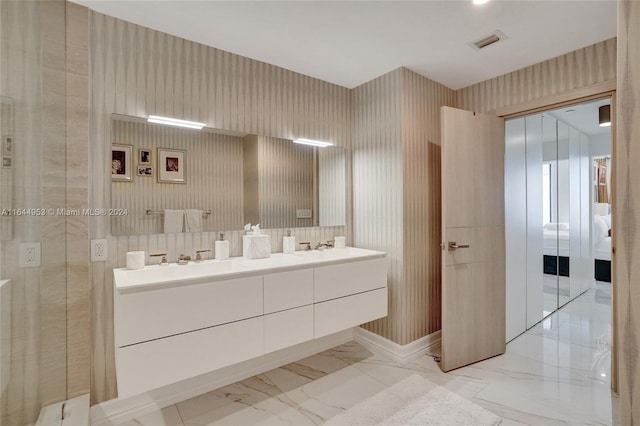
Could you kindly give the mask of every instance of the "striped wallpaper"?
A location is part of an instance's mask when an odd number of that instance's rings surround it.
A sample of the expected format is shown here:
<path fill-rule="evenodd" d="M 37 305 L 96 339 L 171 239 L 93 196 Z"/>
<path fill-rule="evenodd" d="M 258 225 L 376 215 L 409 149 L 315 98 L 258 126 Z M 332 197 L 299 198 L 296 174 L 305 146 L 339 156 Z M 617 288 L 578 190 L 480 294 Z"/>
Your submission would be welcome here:
<path fill-rule="evenodd" d="M 456 91 L 456 104 L 458 108 L 481 112 L 487 112 L 501 108 L 520 104 L 546 97 L 559 94 L 609 81 L 616 81 L 616 39 L 614 38 L 569 53 L 468 87 Z"/>
<path fill-rule="evenodd" d="M 111 204 L 111 177 L 107 167 L 110 157 L 112 113 L 141 117 L 157 114 L 206 122 L 211 127 L 283 139 L 307 138 L 332 142 L 338 146 L 349 148 L 351 143 L 352 123 L 351 90 L 271 65 L 198 44 L 89 11 L 89 43 L 91 54 L 89 70 L 91 80 L 89 145 L 91 170 L 89 200 L 91 208 L 109 208 Z M 166 251 L 170 260 L 175 260 L 180 253 L 192 254 L 198 249 L 211 247 L 215 238 L 214 233 L 128 236 L 111 237 L 109 218 L 95 217 L 90 220 L 90 238 L 108 238 L 110 259 L 106 262 L 91 263 L 91 305 L 92 347 L 91 394 L 92 404 L 116 398 L 113 328 L 112 268 L 124 265 L 126 250 Z M 350 204 L 348 204 L 346 227 L 296 228 L 293 233 L 301 240 L 317 242 L 331 239 L 336 235 L 350 236 Z M 240 231 L 227 230 L 233 256 L 241 254 Z M 272 251 L 282 251 L 281 239 L 287 229 L 275 229 L 267 231 L 272 237 Z"/>
<path fill-rule="evenodd" d="M 403 345 L 440 329 L 440 177 L 440 106 L 454 104 L 454 94 L 452 90 L 408 70 L 401 68 L 355 89 L 355 127 L 353 152 L 354 216 L 354 245 L 370 246 L 388 252 L 391 263 L 389 278 L 390 297 L 389 316 L 363 327 Z"/>
<path fill-rule="evenodd" d="M 318 170 L 318 214 L 319 226 L 342 226 L 345 224 L 346 212 L 346 188 L 344 184 L 347 182 L 346 175 L 347 170 L 345 149 L 340 148 L 326 148 L 317 150 Z"/>
<path fill-rule="evenodd" d="M 640 423 L 640 350 L 640 315 L 638 315 L 638 302 L 640 298 L 640 263 L 638 259 L 637 249 L 640 243 L 640 170 L 638 166 L 640 159 L 640 122 L 638 118 L 640 114 L 640 3 L 632 1 L 620 1 L 618 5 L 618 58 L 617 101 L 614 108 L 616 138 L 613 145 L 614 188 L 613 213 L 614 280 L 616 284 L 618 313 L 617 319 L 618 331 L 614 336 L 618 349 L 620 409 L 620 425 L 636 425 Z"/>

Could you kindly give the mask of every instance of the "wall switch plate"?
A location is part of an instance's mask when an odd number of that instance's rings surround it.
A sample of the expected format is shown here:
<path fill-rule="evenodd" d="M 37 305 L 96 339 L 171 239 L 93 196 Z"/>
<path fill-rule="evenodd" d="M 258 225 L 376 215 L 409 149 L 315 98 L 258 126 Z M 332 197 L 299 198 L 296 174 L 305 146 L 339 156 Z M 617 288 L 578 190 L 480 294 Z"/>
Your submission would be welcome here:
<path fill-rule="evenodd" d="M 298 219 L 301 219 L 312 218 L 312 210 L 310 209 L 297 209 L 296 211 L 296 215 Z"/>
<path fill-rule="evenodd" d="M 19 267 L 39 267 L 41 264 L 41 243 L 21 243 L 19 247 Z"/>
<path fill-rule="evenodd" d="M 100 239 L 96 240 L 91 240 L 91 261 L 94 262 L 104 261 L 108 260 L 108 245 L 106 239 Z"/>

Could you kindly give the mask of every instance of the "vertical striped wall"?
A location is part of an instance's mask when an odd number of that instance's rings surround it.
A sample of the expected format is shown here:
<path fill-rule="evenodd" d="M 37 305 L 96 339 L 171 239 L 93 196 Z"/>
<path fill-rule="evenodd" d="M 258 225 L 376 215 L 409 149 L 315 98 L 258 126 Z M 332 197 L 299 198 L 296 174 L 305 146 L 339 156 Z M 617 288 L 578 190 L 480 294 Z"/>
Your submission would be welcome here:
<path fill-rule="evenodd" d="M 403 186 L 404 208 L 403 216 L 404 228 L 404 281 L 407 288 L 405 315 L 405 334 L 402 340 L 405 344 L 436 331 L 440 329 L 441 305 L 440 289 L 441 267 L 441 211 L 440 150 L 441 144 L 440 107 L 454 105 L 454 91 L 410 71 L 404 69 L 403 100 Z"/>
<path fill-rule="evenodd" d="M 638 260 L 638 249 L 640 242 L 640 172 L 638 166 L 640 162 L 640 122 L 638 118 L 640 114 L 640 3 L 633 1 L 620 1 L 618 5 L 618 42 L 616 124 L 616 138 L 614 142 L 614 166 L 613 233 L 615 251 L 614 258 L 614 280 L 617 284 L 618 332 L 614 337 L 618 346 L 620 413 L 620 425 L 640 425 L 640 304 L 640 264 Z"/>
<path fill-rule="evenodd" d="M 314 152 L 313 147 L 295 144 L 288 140 L 258 136 L 258 181 L 259 215 L 258 221 L 262 228 L 277 228 L 310 227 L 314 225 L 313 218 L 297 219 L 296 209 L 314 209 L 314 170 L 313 166 Z"/>
<path fill-rule="evenodd" d="M 388 252 L 389 268 L 388 276 L 389 296 L 388 316 L 363 327 L 389 339 L 400 342 L 402 333 L 403 304 L 405 295 L 403 280 L 403 210 L 402 185 L 402 123 L 401 119 L 402 83 L 402 70 L 398 69 L 353 89 L 354 129 L 352 152 L 353 182 L 353 237 L 354 245 Z"/>
<path fill-rule="evenodd" d="M 524 103 L 545 97 L 567 92 L 607 81 L 616 81 L 616 39 L 614 38 L 569 53 L 462 89 L 456 91 L 456 104 L 458 108 L 481 112 L 486 112 L 500 108 Z"/>
<path fill-rule="evenodd" d="M 454 94 L 452 90 L 403 68 L 401 68 L 354 89 L 354 135 L 353 158 L 354 212 L 354 241 L 356 245 L 387 251 L 390 262 L 389 286 L 390 290 L 389 317 L 368 324 L 365 328 L 403 345 L 440 329 L 440 147 L 440 106 L 454 104 Z"/>
<path fill-rule="evenodd" d="M 123 120 L 113 120 L 112 133 L 112 143 L 133 146 L 132 181 L 113 181 L 111 185 L 111 207 L 128 209 L 127 215 L 111 217 L 111 235 L 153 234 L 163 233 L 163 215 L 146 215 L 146 209 L 158 211 L 165 209 L 190 209 L 211 210 L 211 215 L 203 217 L 203 231 L 221 231 L 231 229 L 241 229 L 243 225 L 243 138 L 219 134 Z M 185 151 L 184 158 L 185 184 L 165 183 L 158 182 L 158 148 L 169 148 Z M 150 151 L 153 176 L 136 176 L 140 148 Z"/>
<path fill-rule="evenodd" d="M 307 138 L 332 142 L 338 146 L 350 148 L 352 127 L 352 99 L 350 90 L 280 68 L 145 28 L 97 13 L 89 12 L 90 80 L 90 112 L 89 145 L 90 153 L 89 202 L 91 208 L 109 208 L 111 204 L 111 179 L 109 170 L 111 137 L 111 113 L 141 117 L 157 114 L 205 122 L 211 127 L 282 139 Z M 214 233 L 174 235 L 110 236 L 110 218 L 96 217 L 90 220 L 90 238 L 109 238 L 109 261 L 91 263 L 92 388 L 91 393 L 92 403 L 102 402 L 116 397 L 113 331 L 112 268 L 124 265 L 125 253 L 130 250 L 166 251 L 170 260 L 175 260 L 180 253 L 192 254 L 198 249 L 211 247 L 215 238 Z M 350 235 L 350 225 L 348 221 L 346 227 L 296 228 L 293 234 L 306 241 L 324 241 L 336 235 Z M 281 251 L 284 228 L 266 231 L 272 236 L 272 251 Z M 227 230 L 233 254 L 238 255 L 241 251 L 239 231 Z M 346 216 L 350 218 L 350 204 Z"/>

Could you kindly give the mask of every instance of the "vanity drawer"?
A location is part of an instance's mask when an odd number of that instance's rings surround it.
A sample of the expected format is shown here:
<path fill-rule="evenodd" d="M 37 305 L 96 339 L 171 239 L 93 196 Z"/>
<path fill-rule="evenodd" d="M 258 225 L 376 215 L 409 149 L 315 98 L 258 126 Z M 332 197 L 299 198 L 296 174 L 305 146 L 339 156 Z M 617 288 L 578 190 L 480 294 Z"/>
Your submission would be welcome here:
<path fill-rule="evenodd" d="M 114 306 L 115 338 L 116 346 L 120 347 L 146 341 L 258 316 L 263 315 L 263 282 L 262 275 L 244 278 L 145 291 L 120 294 L 115 288 L 114 297 Z"/>
<path fill-rule="evenodd" d="M 384 288 L 319 303 L 314 305 L 314 338 L 321 337 L 327 335 L 377 319 L 387 316 L 387 304 L 388 292 L 387 288 Z"/>
<path fill-rule="evenodd" d="M 116 363 L 118 398 L 131 396 L 192 377 L 263 355 L 263 316 L 241 321 L 130 346 L 116 349 Z"/>
<path fill-rule="evenodd" d="M 301 307 L 271 314 L 264 316 L 264 329 L 265 353 L 274 351 L 313 339 L 314 328 L 313 324 L 314 312 L 313 305 L 309 305 Z"/>
<path fill-rule="evenodd" d="M 267 314 L 306 305 L 313 303 L 313 283 L 314 278 L 313 269 L 304 269 L 264 275 L 264 313 Z"/>
<path fill-rule="evenodd" d="M 362 261 L 319 267 L 314 269 L 314 277 L 315 281 L 314 290 L 314 302 L 320 302 L 380 288 L 387 286 L 387 259 L 381 258 Z"/>

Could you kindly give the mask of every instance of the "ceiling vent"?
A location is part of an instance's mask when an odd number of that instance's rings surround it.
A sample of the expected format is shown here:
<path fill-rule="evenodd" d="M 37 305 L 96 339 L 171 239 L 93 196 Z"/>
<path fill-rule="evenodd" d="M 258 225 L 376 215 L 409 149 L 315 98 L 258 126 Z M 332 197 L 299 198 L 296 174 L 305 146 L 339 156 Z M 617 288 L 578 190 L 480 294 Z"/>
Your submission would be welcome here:
<path fill-rule="evenodd" d="M 496 43 L 507 38 L 503 33 L 497 30 L 492 33 L 476 41 L 469 43 L 470 46 L 476 50 L 480 50 Z"/>

